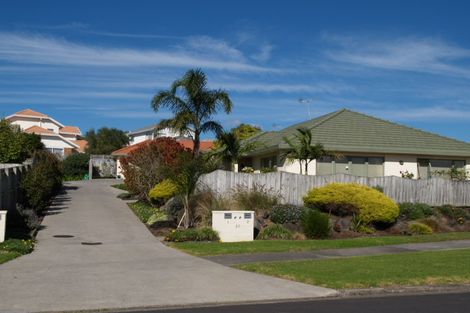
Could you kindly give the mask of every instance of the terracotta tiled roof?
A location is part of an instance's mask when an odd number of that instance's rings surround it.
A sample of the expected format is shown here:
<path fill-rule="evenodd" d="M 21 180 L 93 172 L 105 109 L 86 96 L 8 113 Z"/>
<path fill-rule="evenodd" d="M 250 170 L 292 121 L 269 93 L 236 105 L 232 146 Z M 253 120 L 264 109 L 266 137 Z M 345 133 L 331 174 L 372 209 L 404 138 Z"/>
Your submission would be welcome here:
<path fill-rule="evenodd" d="M 56 135 L 53 131 L 37 126 L 33 126 L 31 127 L 24 130 L 24 131 L 28 133 L 43 134 L 51 134 Z"/>
<path fill-rule="evenodd" d="M 153 140 L 149 139 L 142 142 L 129 146 L 127 146 L 113 152 L 112 151 L 112 155 L 121 156 L 125 156 L 127 155 L 138 148 L 152 141 Z M 214 146 L 214 142 L 210 140 L 202 140 L 200 143 L 200 151 L 206 151 L 211 150 Z M 193 148 L 193 141 L 189 139 L 179 139 L 178 142 L 179 143 L 184 147 L 192 150 Z"/>
<path fill-rule="evenodd" d="M 200 143 L 200 151 L 204 152 L 205 151 L 211 150 L 214 146 L 214 141 L 210 140 L 201 140 Z M 193 141 L 189 139 L 182 139 L 177 141 L 186 148 L 190 149 L 192 150 L 194 146 Z"/>
<path fill-rule="evenodd" d="M 79 146 L 79 149 L 76 149 L 80 152 L 85 152 L 86 148 L 87 148 L 88 144 L 87 140 L 71 140 L 71 142 L 72 142 L 78 146 Z"/>
<path fill-rule="evenodd" d="M 60 127 L 59 133 L 64 133 L 79 134 L 77 135 L 81 134 L 81 131 L 79 127 L 73 126 L 65 126 L 61 128 Z"/>
<path fill-rule="evenodd" d="M 15 113 L 14 115 L 34 116 L 35 117 L 48 117 L 48 116 L 42 113 L 35 111 L 34 111 L 30 109 L 26 109 Z"/>

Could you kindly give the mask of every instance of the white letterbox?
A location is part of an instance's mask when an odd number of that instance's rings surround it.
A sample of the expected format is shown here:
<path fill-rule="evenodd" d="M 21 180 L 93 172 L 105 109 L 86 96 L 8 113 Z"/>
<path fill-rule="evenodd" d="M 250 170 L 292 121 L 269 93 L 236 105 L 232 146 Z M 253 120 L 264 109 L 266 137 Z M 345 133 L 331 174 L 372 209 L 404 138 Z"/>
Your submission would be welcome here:
<path fill-rule="evenodd" d="M 3 243 L 5 239 L 6 223 L 6 217 L 7 211 L 0 211 L 0 244 L 2 241 Z"/>
<path fill-rule="evenodd" d="M 254 239 L 254 211 L 212 211 L 212 228 L 217 231 L 222 242 L 228 242 L 251 241 Z"/>

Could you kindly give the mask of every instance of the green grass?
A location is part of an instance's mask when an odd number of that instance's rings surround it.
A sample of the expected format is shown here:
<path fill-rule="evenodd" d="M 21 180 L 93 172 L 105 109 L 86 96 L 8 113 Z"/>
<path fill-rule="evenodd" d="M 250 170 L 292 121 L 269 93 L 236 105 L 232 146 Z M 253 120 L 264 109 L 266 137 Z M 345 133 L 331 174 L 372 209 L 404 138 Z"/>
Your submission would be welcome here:
<path fill-rule="evenodd" d="M 143 201 L 139 201 L 131 203 L 128 204 L 131 209 L 140 220 L 144 223 L 146 223 L 150 217 L 158 211 L 158 210 L 151 205 Z"/>
<path fill-rule="evenodd" d="M 34 240 L 9 239 L 0 244 L 0 264 L 1 264 L 18 257 L 22 255 L 30 253 L 34 248 Z"/>
<path fill-rule="evenodd" d="M 454 250 L 396 254 L 388 255 L 317 260 L 261 263 L 247 264 L 236 266 L 241 269 L 315 285 L 337 289 L 404 286 L 433 285 L 464 284 L 470 283 L 470 267 L 468 261 L 470 257 L 470 249 Z"/>
<path fill-rule="evenodd" d="M 113 187 L 114 187 L 114 188 L 126 191 L 128 191 L 128 190 L 127 186 L 123 183 L 119 184 L 115 184 L 110 186 Z"/>
<path fill-rule="evenodd" d="M 230 254 L 253 253 L 282 252 L 287 252 L 310 251 L 322 249 L 333 249 L 363 247 L 379 246 L 410 243 L 419 243 L 470 239 L 470 232 L 453 232 L 451 233 L 442 233 L 427 235 L 405 236 L 359 237 L 361 238 L 347 239 L 309 240 L 257 240 L 250 242 L 224 243 L 218 242 L 206 243 L 208 242 L 194 242 L 172 243 L 172 246 L 179 249 L 194 255 L 201 256 Z"/>

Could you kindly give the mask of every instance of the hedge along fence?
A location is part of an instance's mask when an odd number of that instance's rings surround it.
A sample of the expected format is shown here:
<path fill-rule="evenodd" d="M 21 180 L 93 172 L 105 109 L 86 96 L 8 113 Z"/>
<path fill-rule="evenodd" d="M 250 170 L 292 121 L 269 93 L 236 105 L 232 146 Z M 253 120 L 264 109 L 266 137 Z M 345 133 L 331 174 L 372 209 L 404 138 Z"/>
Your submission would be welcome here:
<path fill-rule="evenodd" d="M 302 175 L 284 172 L 275 172 L 262 174 L 238 173 L 220 170 L 218 170 L 201 177 L 200 183 L 205 186 L 220 194 L 230 193 L 236 186 L 245 186 L 250 189 L 255 185 L 261 185 L 276 192 L 279 192 L 282 197 L 282 202 L 300 205 L 303 204 L 303 198 L 309 190 L 323 186 L 333 182 L 342 183 L 358 183 L 372 187 L 379 186 L 383 188 L 384 193 L 399 203 L 407 202 L 418 203 L 424 203 L 434 206 L 449 204 L 456 206 L 466 206 L 470 207 L 470 182 L 460 182 L 442 178 L 436 178 L 417 180 L 391 176 L 371 178 L 342 174 L 319 176 L 312 176 Z"/>
<path fill-rule="evenodd" d="M 16 209 L 16 204 L 21 198 L 23 196 L 20 191 L 20 183 L 26 172 L 31 169 L 31 165 L 11 164 L 0 164 L 0 210 L 6 210 L 11 212 Z"/>

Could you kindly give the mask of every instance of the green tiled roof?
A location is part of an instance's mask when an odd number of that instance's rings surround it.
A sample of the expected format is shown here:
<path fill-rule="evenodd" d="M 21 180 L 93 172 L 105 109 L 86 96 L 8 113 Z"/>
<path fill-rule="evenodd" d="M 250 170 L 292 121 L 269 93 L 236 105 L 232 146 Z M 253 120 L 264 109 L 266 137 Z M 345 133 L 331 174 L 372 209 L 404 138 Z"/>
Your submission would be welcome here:
<path fill-rule="evenodd" d="M 328 150 L 342 152 L 390 153 L 438 156 L 461 157 L 470 157 L 470 143 L 464 142 L 391 122 L 346 109 L 342 109 L 319 117 L 314 119 L 291 126 L 279 131 L 264 132 L 249 139 L 251 141 L 257 141 L 261 143 L 260 147 L 249 155 L 259 154 L 264 152 L 289 148 L 282 138 L 292 138 L 296 133 L 296 129 L 302 127 L 312 129 L 313 143 L 322 143 Z"/>

